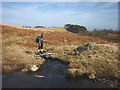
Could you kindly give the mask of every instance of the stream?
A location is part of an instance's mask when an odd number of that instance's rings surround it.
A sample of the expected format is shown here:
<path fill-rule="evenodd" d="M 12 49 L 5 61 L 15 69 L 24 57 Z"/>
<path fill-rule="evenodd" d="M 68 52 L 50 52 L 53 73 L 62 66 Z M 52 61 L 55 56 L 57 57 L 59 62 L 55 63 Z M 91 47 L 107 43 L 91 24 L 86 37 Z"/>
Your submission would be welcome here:
<path fill-rule="evenodd" d="M 68 66 L 59 62 L 55 61 L 53 61 L 47 60 L 44 65 L 42 65 L 40 69 L 36 72 L 32 73 L 16 72 L 8 75 L 2 75 L 2 88 L 106 88 L 106 85 L 104 83 L 90 80 L 91 79 L 83 79 L 83 78 L 79 80 L 70 80 L 66 79 L 66 72 L 68 68 Z M 40 75 L 45 77 L 43 78 L 39 77 L 35 77 L 35 75 Z"/>

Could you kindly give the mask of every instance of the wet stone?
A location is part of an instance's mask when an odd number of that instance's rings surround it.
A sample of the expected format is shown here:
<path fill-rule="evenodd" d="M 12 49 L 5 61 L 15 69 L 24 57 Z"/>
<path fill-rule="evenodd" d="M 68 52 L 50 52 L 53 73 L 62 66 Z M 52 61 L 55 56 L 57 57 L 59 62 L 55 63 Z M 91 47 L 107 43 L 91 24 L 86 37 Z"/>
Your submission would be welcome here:
<path fill-rule="evenodd" d="M 28 72 L 28 70 L 29 69 L 25 68 L 20 71 L 24 72 Z"/>
<path fill-rule="evenodd" d="M 40 68 L 35 65 L 31 65 L 30 68 L 31 71 L 36 71 Z"/>
<path fill-rule="evenodd" d="M 96 78 L 94 74 L 92 73 L 89 77 L 89 79 L 95 79 Z"/>

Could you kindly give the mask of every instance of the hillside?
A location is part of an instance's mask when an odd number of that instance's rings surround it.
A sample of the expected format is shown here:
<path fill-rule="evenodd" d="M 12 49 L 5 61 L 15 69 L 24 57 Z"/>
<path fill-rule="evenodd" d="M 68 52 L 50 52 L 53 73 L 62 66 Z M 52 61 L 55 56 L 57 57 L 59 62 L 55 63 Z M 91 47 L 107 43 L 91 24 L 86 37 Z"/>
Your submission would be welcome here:
<path fill-rule="evenodd" d="M 7 25 L 2 24 L 2 53 L 2 65 L 3 73 L 8 73 L 21 70 L 24 68 L 28 67 L 33 64 L 37 65 L 40 67 L 43 63 L 44 65 L 45 60 L 39 57 L 40 58 L 36 58 L 31 55 L 29 55 L 24 51 L 27 51 L 35 53 L 37 52 L 38 45 L 37 44 L 35 41 L 37 36 L 40 35 L 42 34 L 40 33 L 44 33 L 44 38 L 46 41 L 44 45 L 44 51 L 48 51 L 53 53 L 55 56 L 51 58 L 53 59 L 57 58 L 65 62 L 69 62 L 69 65 L 68 74 L 75 76 L 78 76 L 82 74 L 87 74 L 93 73 L 98 77 L 114 77 L 114 73 L 119 70 L 117 66 L 119 62 L 116 60 L 119 58 L 118 55 L 118 47 L 117 49 L 118 42 L 114 43 L 107 41 L 107 40 L 94 37 L 87 36 L 83 36 L 73 33 L 69 32 L 62 28 L 42 28 L 38 29 L 34 28 L 28 28 L 15 26 Z M 79 45 L 89 43 L 89 42 L 98 44 L 97 45 L 95 49 L 95 50 L 86 51 L 81 53 L 82 54 L 75 55 L 74 53 L 74 49 L 76 49 Z M 110 72 L 105 72 L 110 69 L 112 70 L 112 71 L 111 75 Z M 98 66 L 101 67 L 103 68 L 98 68 Z M 82 64 L 85 63 L 86 65 Z"/>
<path fill-rule="evenodd" d="M 42 28 L 38 29 L 34 28 L 29 28 L 14 26 L 6 25 L 2 25 L 2 32 L 3 36 L 10 36 L 12 38 L 16 39 L 16 42 L 14 43 L 21 45 L 25 46 L 23 47 L 28 47 L 33 49 L 33 48 L 37 47 L 37 44 L 35 42 L 36 37 L 42 33 L 44 33 L 44 39 L 48 41 L 44 44 L 46 44 L 46 46 L 53 45 L 65 45 L 63 44 L 67 45 L 65 44 L 69 45 L 67 44 L 71 45 L 69 44 L 76 45 L 83 44 L 89 42 L 95 42 L 101 44 L 109 43 L 108 41 L 100 39 L 101 38 L 96 38 L 88 36 L 83 36 L 76 34 L 72 34 L 74 33 L 69 32 L 62 28 L 63 29 L 57 28 Z M 18 41 L 17 41 L 18 37 L 19 39 L 23 39 Z M 4 37 L 3 38 L 4 40 Z"/>

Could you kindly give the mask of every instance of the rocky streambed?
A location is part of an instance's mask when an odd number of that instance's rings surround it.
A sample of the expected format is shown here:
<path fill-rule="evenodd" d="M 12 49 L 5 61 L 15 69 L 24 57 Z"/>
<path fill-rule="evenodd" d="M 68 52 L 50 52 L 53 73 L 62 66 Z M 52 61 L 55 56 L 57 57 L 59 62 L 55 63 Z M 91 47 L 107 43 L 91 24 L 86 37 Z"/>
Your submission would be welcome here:
<path fill-rule="evenodd" d="M 15 72 L 11 74 L 7 75 L 5 73 L 2 77 L 2 88 L 107 88 L 107 85 L 104 83 L 96 81 L 94 81 L 84 77 L 78 78 L 80 79 L 74 79 L 76 78 L 71 79 L 66 77 L 66 72 L 68 68 L 68 66 L 67 65 L 60 62 L 56 61 L 47 60 L 41 67 L 37 72 L 30 72 L 32 73 L 25 72 L 27 73 L 23 72 Z"/>

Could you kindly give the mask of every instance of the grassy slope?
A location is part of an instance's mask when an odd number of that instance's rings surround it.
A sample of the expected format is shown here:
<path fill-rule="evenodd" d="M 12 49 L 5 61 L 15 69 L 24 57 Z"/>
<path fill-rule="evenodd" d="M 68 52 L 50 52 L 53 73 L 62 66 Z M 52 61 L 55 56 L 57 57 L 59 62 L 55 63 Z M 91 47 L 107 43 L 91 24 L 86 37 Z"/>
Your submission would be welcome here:
<path fill-rule="evenodd" d="M 55 54 L 57 58 L 61 58 L 64 62 L 66 60 L 70 62 L 71 62 L 69 66 L 70 67 L 68 71 L 70 71 L 70 72 L 77 69 L 83 71 L 79 72 L 76 72 L 80 74 L 82 73 L 80 72 L 85 71 L 91 72 L 92 68 L 97 66 L 100 65 L 97 61 L 96 59 L 89 61 L 87 59 L 88 55 L 95 51 L 88 52 L 88 53 L 87 56 L 85 52 L 85 54 L 77 55 L 69 55 L 69 53 L 72 53 L 74 48 L 76 48 L 78 45 L 83 44 L 90 42 L 94 42 L 98 44 L 108 44 L 113 45 L 116 43 L 112 43 L 105 40 L 103 40 L 99 38 L 95 38 L 87 36 L 82 36 L 68 32 L 64 29 L 60 28 L 39 28 L 41 29 L 26 28 L 14 26 L 6 25 L 2 25 L 2 32 L 3 36 L 2 41 L 3 47 L 2 45 L 3 55 L 3 71 L 4 73 L 20 69 L 27 67 L 32 64 L 39 64 L 39 65 L 43 64 L 44 60 L 41 58 L 38 59 L 25 53 L 25 51 L 37 52 L 37 45 L 35 41 L 36 37 L 42 33 L 44 33 L 44 37 L 47 41 L 44 46 L 45 50 L 50 50 Z M 80 64 L 84 62 L 88 64 L 86 65 L 90 67 L 87 69 L 84 68 L 84 65 Z M 100 53 L 97 53 L 94 57 L 100 56 Z M 96 71 L 94 68 L 93 70 L 96 74 L 98 69 L 96 67 Z M 117 52 L 114 52 L 115 56 L 116 59 L 117 57 Z M 115 71 L 117 70 L 117 66 L 115 66 L 114 72 Z M 103 51 L 102 53 L 105 54 L 106 52 L 107 51 Z M 109 56 L 105 58 L 109 58 L 111 56 L 107 55 L 105 56 Z M 106 62 L 106 59 L 103 59 L 104 62 Z M 95 52 L 98 52 L 97 48 Z M 80 58 L 83 58 L 81 61 Z M 112 53 L 111 51 L 109 54 Z M 102 63 L 102 61 L 99 61 L 100 62 Z M 116 62 L 115 63 L 114 65 L 116 65 Z M 105 49 L 105 50 L 109 50 L 107 49 Z M 75 68 L 78 67 L 80 68 Z M 74 74 L 75 75 L 76 71 Z M 106 65 L 105 67 L 107 67 Z M 81 69 L 85 69 L 83 70 Z M 103 49 L 104 50 L 104 47 Z M 113 58 L 114 60 L 114 57 Z M 90 64 L 91 63 L 93 64 Z"/>

